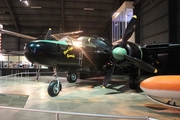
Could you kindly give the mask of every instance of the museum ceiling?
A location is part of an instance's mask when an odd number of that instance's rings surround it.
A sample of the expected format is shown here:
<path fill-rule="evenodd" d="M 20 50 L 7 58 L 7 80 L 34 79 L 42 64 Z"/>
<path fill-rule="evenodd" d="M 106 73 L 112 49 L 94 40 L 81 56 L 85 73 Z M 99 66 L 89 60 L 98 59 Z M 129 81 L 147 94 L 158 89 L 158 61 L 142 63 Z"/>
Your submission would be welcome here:
<path fill-rule="evenodd" d="M 40 37 L 46 33 L 49 27 L 53 29 L 53 33 L 62 32 L 67 32 L 79 30 L 82 30 L 84 35 L 91 35 L 95 34 L 101 36 L 106 35 L 107 31 L 110 26 L 111 22 L 111 17 L 121 3 L 122 4 L 124 0 L 27 0 L 29 5 L 27 5 L 23 0 L 0 0 L 0 24 L 3 24 L 4 29 L 13 30 L 16 32 L 20 32 L 24 34 L 28 34 L 33 36 Z"/>

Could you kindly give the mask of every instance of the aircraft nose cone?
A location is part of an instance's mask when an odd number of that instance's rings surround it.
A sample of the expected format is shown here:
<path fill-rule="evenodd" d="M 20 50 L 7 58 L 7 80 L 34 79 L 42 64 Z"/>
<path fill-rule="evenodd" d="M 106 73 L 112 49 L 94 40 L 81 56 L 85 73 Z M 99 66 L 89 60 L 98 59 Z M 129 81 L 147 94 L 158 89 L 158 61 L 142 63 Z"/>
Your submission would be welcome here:
<path fill-rule="evenodd" d="M 44 55 L 44 51 L 43 53 L 41 44 L 39 44 L 31 42 L 31 43 L 26 44 L 24 48 L 24 52 L 25 50 L 24 54 L 27 59 L 31 62 L 37 62 L 39 58 L 39 57 L 43 57 Z"/>

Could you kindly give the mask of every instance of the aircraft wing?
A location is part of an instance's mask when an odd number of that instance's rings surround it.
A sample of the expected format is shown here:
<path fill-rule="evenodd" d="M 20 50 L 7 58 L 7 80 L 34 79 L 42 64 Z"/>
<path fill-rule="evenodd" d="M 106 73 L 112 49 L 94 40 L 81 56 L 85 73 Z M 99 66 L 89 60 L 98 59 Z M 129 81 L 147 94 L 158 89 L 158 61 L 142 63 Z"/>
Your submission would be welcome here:
<path fill-rule="evenodd" d="M 180 51 L 180 44 L 176 44 L 164 43 L 155 43 L 153 44 L 149 44 L 142 46 L 141 47 L 143 53 L 150 54 L 154 53 L 155 50 L 157 53 L 163 53 L 174 52 L 172 51 L 176 52 L 174 51 Z"/>

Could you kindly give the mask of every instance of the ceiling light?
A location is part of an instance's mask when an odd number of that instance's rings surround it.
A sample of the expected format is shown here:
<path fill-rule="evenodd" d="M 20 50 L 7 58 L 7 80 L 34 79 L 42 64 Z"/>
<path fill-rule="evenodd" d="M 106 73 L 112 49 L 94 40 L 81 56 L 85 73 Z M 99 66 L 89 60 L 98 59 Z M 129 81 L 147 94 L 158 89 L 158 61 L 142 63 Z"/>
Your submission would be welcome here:
<path fill-rule="evenodd" d="M 94 8 L 84 8 L 84 10 L 94 10 Z"/>
<path fill-rule="evenodd" d="M 40 6 L 31 6 L 32 9 L 39 9 L 43 7 Z"/>
<path fill-rule="evenodd" d="M 20 2 L 22 2 L 28 6 L 29 4 L 27 0 L 20 0 Z"/>

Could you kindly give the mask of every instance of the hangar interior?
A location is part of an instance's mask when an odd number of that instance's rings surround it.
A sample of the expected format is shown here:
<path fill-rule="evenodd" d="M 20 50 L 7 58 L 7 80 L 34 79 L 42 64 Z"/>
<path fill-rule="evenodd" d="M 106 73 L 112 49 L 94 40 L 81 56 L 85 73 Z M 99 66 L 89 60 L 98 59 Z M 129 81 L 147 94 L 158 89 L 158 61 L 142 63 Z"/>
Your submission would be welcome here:
<path fill-rule="evenodd" d="M 89 35 L 87 36 L 95 35 L 107 38 L 111 41 L 113 40 L 113 36 L 112 27 L 113 29 L 112 16 L 124 2 L 124 0 L 119 0 L 93 1 L 73 1 L 69 0 L 63 1 L 64 0 L 58 1 L 55 0 L 51 1 L 42 0 L 40 1 L 30 0 L 28 7 L 24 2 L 9 0 L 2 0 L 0 4 L 1 9 L 0 13 L 1 15 L 0 19 L 0 23 L 4 26 L 4 30 L 5 29 L 37 37 L 43 40 L 48 28 L 52 28 L 53 33 L 66 32 L 81 30 L 83 31 L 82 35 Z M 130 0 L 130 2 L 133 2 L 133 11 L 138 17 L 135 33 L 135 42 L 140 45 L 143 45 L 151 43 L 160 43 L 164 42 L 175 43 L 179 43 L 180 36 L 178 33 L 179 29 L 179 1 L 175 0 L 176 1 L 171 2 L 167 0 L 157 0 L 159 1 L 151 0 L 144 1 L 142 0 Z M 1 50 L 9 51 L 23 51 L 25 43 L 27 43 L 31 40 L 16 37 L 4 34 L 2 34 Z M 178 63 L 180 57 L 178 53 L 169 53 L 168 59 L 164 62 L 167 73 L 172 74 L 177 74 L 176 70 L 180 70 Z M 175 61 L 177 62 L 172 62 L 172 61 L 176 55 Z"/>
<path fill-rule="evenodd" d="M 117 0 L 112 1 L 112 0 L 97 2 L 99 1 L 70 1 L 72 0 L 64 1 L 48 1 L 44 0 L 40 1 L 34 1 L 36 0 L 29 1 L 29 6 L 28 6 L 22 2 L 18 1 L 6 0 L 2 0 L 0 6 L 1 4 L 1 16 L 0 21 L 4 28 L 5 29 L 25 34 L 34 36 L 43 39 L 49 27 L 53 28 L 53 33 L 74 31 L 79 30 L 83 30 L 83 35 L 92 35 L 94 34 L 99 36 L 106 37 L 110 40 L 112 39 L 111 30 L 112 25 L 112 21 L 111 17 L 121 5 L 125 1 L 121 0 L 117 1 Z M 179 42 L 179 35 L 177 34 L 179 30 L 178 18 L 179 10 L 179 1 L 170 2 L 167 0 L 160 0 L 156 1 L 152 0 L 143 1 L 139 0 L 132 1 L 134 6 L 134 12 L 138 17 L 138 24 L 136 28 L 136 43 L 139 43 L 140 45 L 149 43 L 158 42 Z M 2 37 L 2 49 L 9 51 L 23 51 L 24 43 L 28 42 L 28 40 L 7 35 L 3 34 Z M 157 30 L 154 29 L 158 26 Z M 86 8 L 92 8 L 87 10 Z"/>
<path fill-rule="evenodd" d="M 53 33 L 68 32 L 79 30 L 84 32 L 80 35 L 87 36 L 95 35 L 107 38 L 110 41 L 114 42 L 116 36 L 117 40 L 121 39 L 124 29 L 128 23 L 128 18 L 126 22 L 122 23 L 123 28 L 120 34 L 116 35 L 114 29 L 116 25 L 113 18 L 114 13 L 122 6 L 125 0 L 103 0 L 99 1 L 95 0 L 59 0 L 61 1 L 53 0 L 28 0 L 28 6 L 25 2 L 25 0 L 20 1 L 18 0 L 0 0 L 0 24 L 2 24 L 4 29 L 44 39 L 46 33 L 49 28 L 52 28 Z M 101 93 L 97 92 L 99 89 L 100 82 L 95 80 L 81 81 L 79 83 L 70 85 L 65 83 L 64 87 L 67 94 L 63 92 L 59 102 L 59 98 L 47 98 L 46 87 L 45 85 L 50 81 L 42 77 L 43 84 L 33 82 L 34 78 L 31 77 L 27 79 L 24 87 L 21 78 L 14 78 L 6 83 L 2 82 L 1 87 L 2 87 L 1 92 L 18 93 L 19 88 L 23 94 L 23 89 L 26 89 L 25 94 L 31 95 L 30 101 L 34 102 L 28 102 L 26 107 L 29 108 L 59 110 L 82 112 L 93 112 L 94 107 L 98 112 L 93 113 L 107 114 L 110 113 L 114 114 L 133 115 L 138 116 L 143 114 L 148 116 L 148 113 L 152 112 L 151 116 L 167 120 L 172 118 L 176 120 L 179 118 L 180 111 L 176 109 L 171 109 L 160 106 L 160 110 L 158 105 L 153 103 L 144 97 L 144 93 L 139 94 L 137 91 L 128 91 L 126 87 L 122 91 L 122 86 L 126 86 L 126 82 L 123 81 L 128 79 L 119 75 L 118 77 L 123 80 L 118 84 L 116 80 L 112 82 L 112 89 L 103 90 Z M 180 30 L 180 22 L 179 18 L 180 12 L 180 1 L 176 0 L 171 1 L 169 0 L 130 0 L 126 2 L 132 2 L 132 6 L 126 10 L 131 12 L 127 15 L 132 16 L 133 14 L 137 15 L 137 19 L 135 31 L 133 37 L 133 41 L 139 45 L 142 45 L 154 43 L 180 43 L 180 36 L 178 33 Z M 17 69 L 12 72 L 9 62 L 13 61 L 17 62 L 21 61 L 25 61 L 21 53 L 17 53 L 23 51 L 24 45 L 30 41 L 30 40 L 3 34 L 1 36 L 1 48 L 6 53 L 11 53 L 16 52 L 16 54 L 3 55 L 8 63 L 8 67 L 9 71 L 6 70 L 4 74 L 1 70 L 1 74 L 6 75 L 10 73 L 14 73 Z M 164 65 L 163 74 L 179 74 L 180 68 L 180 52 L 170 52 L 166 55 L 160 55 Z M 35 119 L 32 115 L 28 114 L 26 115 L 22 112 L 15 112 L 17 120 L 22 116 L 28 119 Z M 8 111 L 7 110 L 3 110 L 0 114 L 1 116 Z M 109 112 L 103 111 L 106 109 L 110 111 L 112 108 L 116 108 Z M 73 119 L 73 117 L 63 117 L 66 119 Z M 135 108 L 137 110 L 133 113 L 130 111 Z M 77 91 L 77 94 L 72 93 L 69 91 Z M 119 84 L 123 85 L 119 88 L 116 88 Z M 10 117 L 14 116 L 14 113 L 10 113 Z M 54 119 L 53 115 L 49 118 L 45 115 L 49 119 Z M 42 116 L 38 114 L 33 116 L 37 117 Z M 133 105 L 128 106 L 127 103 L 132 103 Z M 92 94 L 95 99 L 90 99 Z M 81 108 L 81 103 L 85 104 Z M 120 101 L 119 97 L 124 98 Z M 32 88 L 32 91 L 26 90 Z M 104 99 L 104 95 L 106 95 L 106 100 Z M 128 109 L 124 110 L 123 106 Z M 29 62 L 27 66 L 31 66 Z M 95 88 L 91 92 L 91 88 Z M 92 101 L 96 103 L 92 105 Z M 122 109 L 117 109 L 117 106 Z M 114 94 L 116 96 L 109 96 Z M 84 99 L 81 95 L 86 97 Z M 143 107 L 145 103 L 146 108 Z M 1 68 L 2 67 L 2 60 L 1 63 Z M 37 92 L 38 89 L 41 92 Z M 120 93 L 126 93 L 124 94 L 118 94 Z M 69 98 L 73 98 L 70 101 Z M 154 107 L 148 107 L 152 105 Z M 69 100 L 70 103 L 66 102 Z M 37 70 L 38 67 L 34 69 Z M 15 83 L 10 83 L 15 81 Z M 78 117 L 74 119 L 79 119 Z M 5 120 L 9 118 L 4 118 Z M 85 87 L 81 86 L 85 85 Z M 131 96 L 131 98 L 127 97 Z"/>

